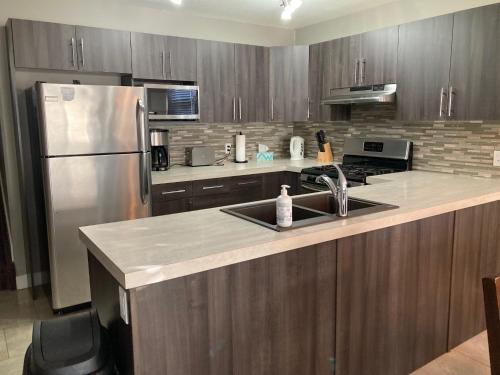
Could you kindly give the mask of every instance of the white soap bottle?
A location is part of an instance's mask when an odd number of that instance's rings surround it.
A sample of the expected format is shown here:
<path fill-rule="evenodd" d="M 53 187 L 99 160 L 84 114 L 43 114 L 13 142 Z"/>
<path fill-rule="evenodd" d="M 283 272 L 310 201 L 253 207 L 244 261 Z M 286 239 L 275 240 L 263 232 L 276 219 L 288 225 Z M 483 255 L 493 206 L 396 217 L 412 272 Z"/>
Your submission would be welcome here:
<path fill-rule="evenodd" d="M 280 227 L 288 227 L 292 226 L 292 200 L 288 193 L 287 189 L 291 187 L 287 185 L 281 185 L 281 195 L 277 198 L 276 203 L 276 207 L 277 225 Z"/>

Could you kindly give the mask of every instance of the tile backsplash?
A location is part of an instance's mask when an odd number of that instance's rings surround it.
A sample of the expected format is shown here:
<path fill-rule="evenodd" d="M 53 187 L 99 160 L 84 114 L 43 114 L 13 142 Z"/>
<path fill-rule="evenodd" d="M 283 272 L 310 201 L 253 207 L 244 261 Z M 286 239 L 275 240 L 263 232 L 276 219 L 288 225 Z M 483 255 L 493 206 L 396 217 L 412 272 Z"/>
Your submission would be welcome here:
<path fill-rule="evenodd" d="M 268 146 L 270 151 L 274 152 L 275 159 L 289 157 L 289 142 L 293 132 L 293 124 L 259 123 L 233 124 L 234 123 L 222 124 L 184 124 L 180 123 L 173 125 L 167 125 L 163 128 L 169 129 L 170 149 L 170 155 L 172 164 L 185 164 L 185 148 L 191 146 L 211 146 L 215 148 L 217 158 L 224 158 L 224 145 L 228 143 L 232 144 L 233 152 L 230 160 L 234 160 L 235 150 L 235 135 L 241 132 L 246 135 L 246 144 L 247 158 L 251 160 L 255 158 L 258 142 Z"/>

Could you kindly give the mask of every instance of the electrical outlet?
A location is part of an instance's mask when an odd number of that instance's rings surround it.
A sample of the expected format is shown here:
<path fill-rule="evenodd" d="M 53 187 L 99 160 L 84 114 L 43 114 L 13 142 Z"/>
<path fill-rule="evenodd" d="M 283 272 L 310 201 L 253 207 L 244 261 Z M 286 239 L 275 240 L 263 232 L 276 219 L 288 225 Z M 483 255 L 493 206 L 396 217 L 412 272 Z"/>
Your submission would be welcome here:
<path fill-rule="evenodd" d="M 225 146 L 225 153 L 226 155 L 231 153 L 232 145 L 230 143 L 226 143 Z"/>
<path fill-rule="evenodd" d="M 500 151 L 494 151 L 493 165 L 497 167 L 500 167 Z"/>

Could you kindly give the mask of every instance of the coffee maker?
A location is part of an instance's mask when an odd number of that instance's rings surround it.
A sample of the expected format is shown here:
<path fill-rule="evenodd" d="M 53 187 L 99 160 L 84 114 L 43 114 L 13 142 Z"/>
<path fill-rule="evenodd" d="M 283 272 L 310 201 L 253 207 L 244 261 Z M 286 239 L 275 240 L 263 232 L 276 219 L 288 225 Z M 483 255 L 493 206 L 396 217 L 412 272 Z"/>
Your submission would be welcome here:
<path fill-rule="evenodd" d="M 158 129 L 152 129 L 150 132 L 151 142 L 151 146 L 152 168 L 153 171 L 165 171 L 169 168 L 170 164 L 169 151 L 169 134 L 168 130 Z"/>

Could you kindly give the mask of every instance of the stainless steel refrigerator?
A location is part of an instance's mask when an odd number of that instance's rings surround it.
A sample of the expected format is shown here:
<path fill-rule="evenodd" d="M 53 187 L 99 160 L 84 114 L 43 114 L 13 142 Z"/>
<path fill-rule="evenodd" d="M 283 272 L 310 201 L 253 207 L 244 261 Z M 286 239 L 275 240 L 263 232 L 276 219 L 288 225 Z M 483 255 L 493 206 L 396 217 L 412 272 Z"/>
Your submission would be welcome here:
<path fill-rule="evenodd" d="M 151 185 L 149 141 L 144 103 L 145 99 L 143 88 L 135 87 L 72 85 L 39 83 L 36 87 L 44 186 L 53 308 L 61 309 L 90 301 L 90 296 L 87 252 L 79 237 L 78 228 L 82 226 L 133 219 L 150 216 L 150 189 Z"/>

